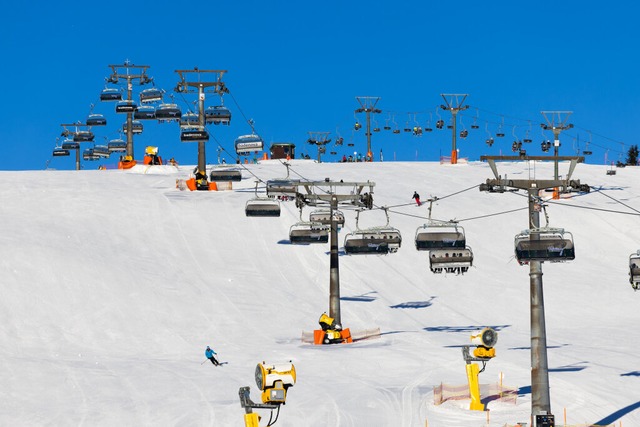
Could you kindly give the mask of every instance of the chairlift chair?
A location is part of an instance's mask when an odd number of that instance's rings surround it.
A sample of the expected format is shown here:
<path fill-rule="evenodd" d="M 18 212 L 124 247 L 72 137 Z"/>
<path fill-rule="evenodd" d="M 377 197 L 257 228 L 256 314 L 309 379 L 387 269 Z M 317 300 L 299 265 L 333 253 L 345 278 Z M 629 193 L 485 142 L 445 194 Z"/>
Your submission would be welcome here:
<path fill-rule="evenodd" d="M 79 143 L 70 139 L 65 139 L 61 144 L 61 148 L 65 150 L 74 150 L 79 149 L 80 146 Z"/>
<path fill-rule="evenodd" d="M 191 128 L 200 126 L 199 125 L 199 116 L 197 113 L 191 112 L 189 111 L 181 116 L 179 123 L 181 129 Z"/>
<path fill-rule="evenodd" d="M 134 120 L 156 120 L 156 110 L 154 106 L 150 105 L 140 105 L 134 113 Z"/>
<path fill-rule="evenodd" d="M 103 89 L 100 95 L 100 100 L 103 101 L 118 101 L 122 100 L 122 94 L 120 90 L 113 88 L 107 88 Z"/>
<path fill-rule="evenodd" d="M 329 225 L 331 224 L 331 209 L 318 209 L 311 212 L 309 216 L 309 221 Z M 339 230 L 343 227 L 345 222 L 345 218 L 343 212 L 339 210 L 333 210 L 333 220 L 336 224 Z"/>
<path fill-rule="evenodd" d="M 78 131 L 74 133 L 73 137 L 73 141 L 76 142 L 93 142 L 94 138 L 95 138 L 94 134 L 90 131 L 86 130 L 81 130 L 83 131 Z"/>
<path fill-rule="evenodd" d="M 94 149 L 93 147 L 93 152 L 95 156 L 103 158 L 107 158 L 110 156 L 111 152 L 108 147 L 107 145 L 95 145 Z"/>
<path fill-rule="evenodd" d="M 194 128 L 184 129 L 181 131 L 180 138 L 181 142 L 186 142 L 209 141 L 209 134 L 207 130 L 203 127 Z"/>
<path fill-rule="evenodd" d="M 225 167 L 226 168 L 213 169 L 210 174 L 210 182 L 222 182 L 235 181 L 237 182 L 242 180 L 242 176 L 241 171 L 235 168 L 231 168 Z"/>
<path fill-rule="evenodd" d="M 163 92 L 159 89 L 155 88 L 148 88 L 141 91 L 139 95 L 140 101 L 142 103 L 151 103 L 155 102 L 162 101 L 163 96 Z"/>
<path fill-rule="evenodd" d="M 308 222 L 302 221 L 291 225 L 289 233 L 289 239 L 292 244 L 305 244 L 328 243 L 329 238 L 330 226 L 316 222 Z"/>
<path fill-rule="evenodd" d="M 107 124 L 107 121 L 105 117 L 101 114 L 90 114 L 86 120 L 86 125 L 89 126 L 103 126 Z"/>
<path fill-rule="evenodd" d="M 205 113 L 205 120 L 207 124 L 212 124 L 217 125 L 221 124 L 226 125 L 230 125 L 231 114 L 230 110 L 226 107 L 221 105 L 219 106 L 211 106 L 206 108 Z"/>
<path fill-rule="evenodd" d="M 573 237 L 571 233 L 559 228 L 552 228 L 546 227 L 532 230 L 527 229 L 516 235 L 514 240 L 515 252 L 516 257 L 520 265 L 524 265 L 531 261 L 550 262 L 562 262 L 575 259 L 575 251 Z"/>
<path fill-rule="evenodd" d="M 137 120 L 133 120 L 131 129 L 133 134 L 142 134 L 144 128 L 143 123 Z M 127 123 L 125 122 L 122 127 L 122 132 L 126 134 L 127 130 Z"/>
<path fill-rule="evenodd" d="M 255 134 L 248 135 L 243 135 L 238 137 L 235 141 L 235 147 L 237 155 L 247 155 L 254 152 L 262 151 L 264 144 L 262 138 Z"/>
<path fill-rule="evenodd" d="M 435 249 L 439 249 L 454 248 L 458 249 L 466 247 L 465 229 L 454 222 L 440 222 L 432 221 L 429 224 L 425 224 L 416 230 L 415 241 L 417 251 L 429 251 Z"/>
<path fill-rule="evenodd" d="M 107 145 L 108 148 L 111 153 L 115 152 L 117 153 L 126 152 L 126 150 L 127 142 L 121 139 L 113 139 L 115 140 L 110 140 Z"/>
<path fill-rule="evenodd" d="M 261 197 L 257 195 L 258 181 L 256 181 L 255 196 L 254 198 L 247 201 L 245 207 L 245 215 L 248 217 L 279 217 L 281 212 L 279 201 L 268 197 Z"/>
<path fill-rule="evenodd" d="M 178 108 L 177 104 L 173 103 L 161 103 L 156 109 L 156 119 L 160 122 L 166 122 L 178 120 L 181 118 L 182 114 L 181 110 Z"/>
<path fill-rule="evenodd" d="M 94 152 L 93 148 L 88 148 L 83 151 L 83 159 L 88 161 L 92 161 L 97 160 L 100 158 Z"/>
<path fill-rule="evenodd" d="M 137 108 L 137 106 L 135 102 L 131 100 L 120 100 L 116 105 L 115 112 L 118 113 L 134 113 Z"/>
<path fill-rule="evenodd" d="M 640 289 L 640 250 L 629 256 L 629 270 L 630 268 L 629 277 L 630 275 L 629 281 L 635 291 Z"/>
<path fill-rule="evenodd" d="M 459 248 L 436 249 L 431 249 L 429 252 L 429 256 L 430 270 L 434 273 L 441 273 L 443 272 L 464 274 L 473 264 L 473 253 L 469 247 Z"/>
<path fill-rule="evenodd" d="M 400 231 L 393 227 L 389 226 L 389 218 L 387 209 L 384 209 L 387 219 L 386 226 L 372 227 L 360 230 L 358 226 L 360 210 L 358 210 L 356 221 L 356 230 L 346 235 L 344 242 L 344 249 L 347 254 L 352 255 L 385 254 L 397 252 L 401 245 L 402 240 Z"/>
<path fill-rule="evenodd" d="M 69 156 L 70 155 L 70 151 L 68 149 L 64 149 L 60 147 L 55 147 L 52 154 L 55 157 Z"/>

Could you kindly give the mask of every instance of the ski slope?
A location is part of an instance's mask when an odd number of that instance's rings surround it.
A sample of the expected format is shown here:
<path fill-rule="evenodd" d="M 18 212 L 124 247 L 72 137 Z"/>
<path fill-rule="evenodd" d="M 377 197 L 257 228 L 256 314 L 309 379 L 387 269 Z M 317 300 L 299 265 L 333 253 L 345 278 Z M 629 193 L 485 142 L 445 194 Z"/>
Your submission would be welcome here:
<path fill-rule="evenodd" d="M 530 420 L 529 267 L 518 265 L 513 255 L 513 236 L 528 226 L 525 193 L 489 194 L 476 187 L 494 176 L 486 163 L 447 165 L 403 162 L 328 164 L 293 159 L 291 177 L 312 180 L 374 181 L 374 205 L 391 207 L 391 225 L 402 231 L 403 245 L 397 253 L 384 256 L 340 256 L 342 326 L 356 330 L 380 327 L 382 337 L 349 345 L 315 346 L 301 343 L 302 331 L 312 332 L 329 303 L 329 245 L 288 245 L 288 228 L 300 218 L 293 202 L 285 202 L 280 218 L 246 218 L 244 204 L 254 196 L 255 179 L 284 178 L 287 169 L 277 160 L 248 165 L 232 191 L 194 192 L 177 190 L 175 180 L 187 178 L 193 167 L 139 166 L 131 170 L 0 172 L 0 270 L 2 274 L 0 316 L 0 426 L 243 426 L 238 388 L 251 385 L 251 399 L 260 401 L 254 377 L 256 363 L 294 362 L 298 378 L 279 414 L 277 426 L 379 426 L 486 427 L 487 413 L 468 410 L 469 401 L 449 401 L 434 407 L 433 386 L 467 383 L 460 346 L 469 344 L 470 334 L 488 325 L 499 331 L 497 355 L 480 375 L 480 383 L 496 383 L 502 373 L 506 385 L 520 389 L 517 405 L 488 401 L 490 427 Z M 566 407 L 568 425 L 595 423 L 640 426 L 639 296 L 628 283 L 628 256 L 639 248 L 640 169 L 627 167 L 608 177 L 605 166 L 579 165 L 572 177 L 592 186 L 592 192 L 548 205 L 550 224 L 574 233 L 576 261 L 543 265 L 552 410 L 559 422 Z M 410 198 L 415 190 L 425 199 L 436 196 L 432 218 L 460 220 L 474 254 L 474 266 L 464 275 L 430 273 L 426 254 L 414 248 L 415 231 L 428 217 L 428 203 L 418 208 Z M 554 177 L 552 163 L 499 163 L 500 173 L 514 179 Z M 360 227 L 385 224 L 384 212 L 378 209 L 361 213 Z M 209 344 L 227 364 L 216 369 L 203 356 Z M 355 210 L 343 209 L 347 220 L 338 241 L 355 228 Z M 269 411 L 259 411 L 266 426 Z M 561 175 L 569 166 L 560 164 Z"/>

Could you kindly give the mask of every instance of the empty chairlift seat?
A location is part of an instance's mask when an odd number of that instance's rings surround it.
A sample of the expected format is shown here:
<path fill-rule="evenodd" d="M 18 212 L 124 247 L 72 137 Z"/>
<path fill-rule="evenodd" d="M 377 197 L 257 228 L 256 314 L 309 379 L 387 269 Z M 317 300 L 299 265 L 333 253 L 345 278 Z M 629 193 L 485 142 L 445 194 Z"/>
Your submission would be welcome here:
<path fill-rule="evenodd" d="M 293 244 L 305 244 L 328 243 L 330 227 L 321 223 L 313 222 L 300 222 L 291 226 L 289 232 L 290 242 Z"/>
<path fill-rule="evenodd" d="M 279 217 L 281 211 L 280 207 L 280 203 L 276 200 L 268 198 L 262 197 L 257 197 L 246 202 L 245 209 L 245 213 L 247 217 Z"/>
<path fill-rule="evenodd" d="M 116 113 L 134 113 L 137 108 L 137 104 L 134 101 L 130 100 L 121 100 L 116 104 L 116 108 L 115 109 Z"/>
<path fill-rule="evenodd" d="M 55 147 L 52 154 L 55 157 L 69 156 L 70 155 L 70 151 L 68 149 L 64 149 L 59 147 Z"/>
<path fill-rule="evenodd" d="M 561 262 L 575 259 L 575 251 L 573 238 L 571 233 L 562 229 L 554 228 L 543 228 L 535 230 L 525 230 L 515 236 L 515 254 L 518 261 L 521 265 L 526 264 L 531 261 L 538 261 Z"/>
<path fill-rule="evenodd" d="M 163 94 L 162 90 L 155 88 L 148 88 L 141 91 L 139 95 L 140 101 L 142 103 L 149 103 L 158 102 L 162 100 Z"/>
<path fill-rule="evenodd" d="M 101 114 L 90 114 L 86 120 L 86 125 L 89 126 L 103 126 L 107 124 L 107 121 L 105 117 Z"/>
<path fill-rule="evenodd" d="M 156 120 L 156 110 L 154 106 L 150 105 L 140 105 L 134 113 L 134 120 Z"/>
<path fill-rule="evenodd" d="M 466 242 L 464 229 L 455 223 L 447 222 L 441 223 L 432 223 L 423 225 L 416 230 L 415 241 L 415 246 L 418 251 L 447 248 L 466 248 Z"/>
<path fill-rule="evenodd" d="M 210 182 L 225 182 L 232 181 L 237 182 L 242 180 L 242 176 L 241 171 L 235 168 L 216 168 L 211 170 L 210 177 Z"/>
<path fill-rule="evenodd" d="M 120 90 L 115 88 L 106 88 L 101 92 L 100 96 L 100 100 L 103 101 L 118 101 L 122 100 L 122 94 Z"/>

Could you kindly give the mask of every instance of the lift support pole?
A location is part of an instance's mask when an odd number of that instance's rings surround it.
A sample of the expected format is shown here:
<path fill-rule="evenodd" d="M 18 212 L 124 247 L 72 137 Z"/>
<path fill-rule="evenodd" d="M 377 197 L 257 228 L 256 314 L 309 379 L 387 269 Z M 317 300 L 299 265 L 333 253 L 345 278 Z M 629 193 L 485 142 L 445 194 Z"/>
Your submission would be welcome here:
<path fill-rule="evenodd" d="M 335 319 L 336 324 L 342 325 L 340 307 L 340 292 L 339 269 L 338 235 L 337 224 L 334 218 L 334 212 L 338 207 L 338 199 L 333 195 L 330 202 L 330 216 L 331 220 L 330 237 L 330 286 L 329 309 L 329 316 Z"/>

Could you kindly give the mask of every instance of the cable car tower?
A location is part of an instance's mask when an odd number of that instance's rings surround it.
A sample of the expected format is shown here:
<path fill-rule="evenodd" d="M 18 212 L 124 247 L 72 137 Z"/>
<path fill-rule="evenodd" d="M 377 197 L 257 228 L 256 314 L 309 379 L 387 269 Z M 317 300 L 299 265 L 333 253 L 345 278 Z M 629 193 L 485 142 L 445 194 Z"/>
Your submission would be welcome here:
<path fill-rule="evenodd" d="M 362 106 L 354 111 L 356 113 L 360 113 L 364 112 L 366 116 L 366 127 L 367 149 L 367 157 L 373 162 L 373 157 L 371 145 L 371 114 L 378 114 L 382 112 L 380 109 L 375 108 L 376 104 L 380 99 L 380 97 L 367 97 L 356 97 L 357 102 Z M 359 123 L 356 122 L 355 129 L 358 130 Z"/>
<path fill-rule="evenodd" d="M 530 311 L 531 333 L 531 388 L 532 402 L 531 413 L 534 427 L 540 427 L 554 424 L 544 424 L 545 420 L 554 419 L 551 414 L 548 369 L 546 335 L 542 275 L 542 261 L 555 262 L 573 259 L 573 241 L 563 237 L 564 230 L 558 229 L 540 228 L 540 214 L 539 191 L 550 188 L 561 188 L 565 191 L 571 188 L 579 191 L 588 192 L 589 186 L 571 178 L 577 163 L 584 162 L 584 157 L 532 156 L 481 156 L 481 160 L 489 163 L 495 177 L 480 185 L 480 191 L 497 192 L 507 187 L 528 191 L 529 215 L 528 229 L 516 237 L 516 255 L 521 265 L 528 263 L 530 267 Z M 556 178 L 549 180 L 523 179 L 503 179 L 498 173 L 495 161 L 555 161 L 570 161 L 570 168 L 565 180 L 557 180 L 557 169 L 555 173 Z M 570 251 L 562 252 L 566 246 Z M 558 249 L 558 243 L 565 245 Z"/>
<path fill-rule="evenodd" d="M 572 111 L 541 111 L 545 119 L 546 123 L 541 124 L 542 129 L 552 131 L 554 135 L 554 157 L 558 157 L 560 144 L 559 136 L 562 131 L 573 128 L 573 124 L 567 124 L 568 117 L 572 114 Z M 554 163 L 554 179 L 558 181 L 558 162 L 557 159 Z"/>
<path fill-rule="evenodd" d="M 309 144 L 316 145 L 318 149 L 317 160 L 318 163 L 321 163 L 321 154 L 323 154 L 327 151 L 325 145 L 332 141 L 328 137 L 331 132 L 313 132 L 309 132 L 309 137 L 307 141 Z"/>
<path fill-rule="evenodd" d="M 215 93 L 221 96 L 228 91 L 225 84 L 222 80 L 223 75 L 228 71 L 224 70 L 201 70 L 196 67 L 192 70 L 174 70 L 178 73 L 180 80 L 174 90 L 179 93 L 198 93 L 198 127 L 187 134 L 181 134 L 181 141 L 193 141 L 198 143 L 198 171 L 202 173 L 206 176 L 206 160 L 205 143 L 209 138 L 208 133 L 205 128 L 206 123 L 204 101 L 205 103 L 205 92 Z M 203 78 L 212 74 L 214 78 L 209 81 L 204 81 Z M 186 78 L 191 75 L 195 75 L 198 79 L 190 80 Z"/>
<path fill-rule="evenodd" d="M 130 105 L 130 108 L 118 110 L 119 104 L 115 111 L 126 113 L 127 118 L 124 128 L 126 135 L 127 146 L 126 151 L 127 156 L 134 157 L 133 132 L 133 116 L 138 106 L 133 102 L 132 95 L 133 86 L 132 82 L 137 79 L 141 85 L 148 84 L 154 80 L 147 75 L 147 69 L 150 67 L 146 65 L 135 65 L 126 60 L 124 64 L 116 65 L 109 65 L 112 71 L 111 75 L 106 79 L 108 83 L 117 84 L 121 78 L 127 81 L 127 99 L 122 101 Z"/>
<path fill-rule="evenodd" d="M 446 105 L 441 105 L 442 110 L 449 110 L 452 114 L 452 141 L 451 164 L 457 164 L 457 159 L 458 155 L 456 143 L 457 133 L 457 115 L 459 111 L 469 109 L 468 105 L 463 105 L 468 94 L 441 94 L 441 95 L 445 101 Z"/>
<path fill-rule="evenodd" d="M 329 316 L 334 319 L 336 324 L 341 325 L 339 267 L 338 240 L 338 225 L 337 218 L 334 214 L 337 210 L 339 205 L 349 205 L 371 209 L 373 205 L 373 195 L 374 182 L 338 182 L 327 180 L 316 182 L 302 182 L 298 185 L 306 192 L 297 191 L 296 204 L 299 208 L 304 205 L 323 207 L 330 206 L 330 234 L 329 238 L 330 246 L 330 283 Z M 347 190 L 345 194 L 338 194 L 338 189 Z M 368 192 L 362 192 L 368 186 Z"/>

